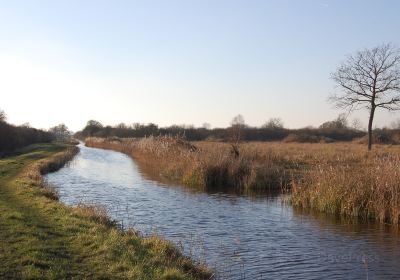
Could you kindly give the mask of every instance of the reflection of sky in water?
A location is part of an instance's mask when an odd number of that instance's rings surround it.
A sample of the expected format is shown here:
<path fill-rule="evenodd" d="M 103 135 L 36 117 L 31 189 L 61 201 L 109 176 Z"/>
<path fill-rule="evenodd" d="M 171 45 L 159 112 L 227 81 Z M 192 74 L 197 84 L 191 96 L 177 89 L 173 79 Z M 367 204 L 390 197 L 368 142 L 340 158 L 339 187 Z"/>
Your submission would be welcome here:
<path fill-rule="evenodd" d="M 235 279 L 366 279 L 367 269 L 370 279 L 396 279 L 400 274 L 400 267 L 398 263 L 400 256 L 400 238 L 396 235 L 373 226 L 360 226 L 341 224 L 319 217 L 293 212 L 292 207 L 283 205 L 280 197 L 254 199 L 226 194 L 191 193 L 178 186 L 166 186 L 144 178 L 135 163 L 125 155 L 111 151 L 89 148 L 81 146 L 81 151 L 71 165 L 47 176 L 49 182 L 59 187 L 62 202 L 73 205 L 83 201 L 100 204 L 106 207 L 114 218 L 127 226 L 132 226 L 144 233 L 156 232 L 177 243 L 183 245 L 185 252 L 207 261 L 210 266 L 217 268 L 222 278 Z M 362 261 L 367 258 L 368 270 Z"/>

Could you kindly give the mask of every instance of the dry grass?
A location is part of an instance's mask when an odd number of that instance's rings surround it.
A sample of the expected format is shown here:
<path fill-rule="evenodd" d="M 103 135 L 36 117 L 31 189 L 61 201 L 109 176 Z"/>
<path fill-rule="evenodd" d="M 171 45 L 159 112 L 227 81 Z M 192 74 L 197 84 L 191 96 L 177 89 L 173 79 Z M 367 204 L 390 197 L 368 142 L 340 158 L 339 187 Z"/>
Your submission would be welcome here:
<path fill-rule="evenodd" d="M 325 162 L 317 164 L 310 170 L 305 172 L 303 179 L 293 184 L 292 195 L 292 203 L 296 205 L 338 215 L 360 217 L 364 219 L 373 219 L 383 223 L 399 224 L 400 212 L 400 155 L 397 150 L 396 153 L 388 153 L 376 152 L 369 155 L 363 154 L 354 154 L 346 162 L 339 156 L 331 162 Z"/>
<path fill-rule="evenodd" d="M 400 214 L 400 146 L 375 145 L 374 150 L 368 154 L 365 145 L 354 143 L 320 143 L 316 144 L 252 142 L 241 144 L 239 158 L 232 155 L 230 144 L 217 142 L 198 142 L 190 143 L 177 138 L 161 137 L 139 139 L 109 139 L 89 138 L 86 142 L 88 146 L 111 149 L 126 153 L 165 176 L 176 180 L 188 186 L 200 186 L 207 189 L 225 187 L 241 191 L 261 191 L 275 189 L 286 190 L 292 188 L 291 200 L 294 205 L 339 215 L 359 217 L 366 219 L 373 219 L 383 223 L 399 224 Z"/>
<path fill-rule="evenodd" d="M 235 156 L 229 144 L 200 142 L 194 144 L 175 137 L 151 137 L 138 139 L 124 139 L 112 138 L 108 139 L 96 138 L 86 138 L 86 145 L 94 147 L 116 150 L 130 155 L 140 163 L 150 166 L 165 177 L 192 187 L 201 187 L 205 189 L 230 188 L 236 191 L 257 190 L 267 190 L 283 188 L 287 185 L 290 172 L 274 159 L 274 155 L 268 150 L 265 154 L 261 155 L 250 147 L 244 146 L 239 156 Z"/>
<path fill-rule="evenodd" d="M 400 146 L 384 145 L 375 145 L 373 152 L 367 152 L 366 146 L 354 143 L 311 144 L 256 143 L 247 144 L 247 148 L 258 151 L 258 155 L 273 154 L 274 161 L 285 163 L 284 166 L 294 166 L 293 170 L 297 170 L 298 177 L 293 175 L 291 185 L 292 189 L 291 200 L 294 205 L 342 216 L 357 217 L 367 220 L 372 219 L 382 223 L 387 223 L 399 225 L 400 213 Z M 269 148 L 273 151 L 266 152 Z"/>
<path fill-rule="evenodd" d="M 74 212 L 81 216 L 88 218 L 92 220 L 97 223 L 110 227 L 117 227 L 117 223 L 116 221 L 111 219 L 106 208 L 100 205 L 94 204 L 80 203 L 75 207 L 74 208 Z"/>

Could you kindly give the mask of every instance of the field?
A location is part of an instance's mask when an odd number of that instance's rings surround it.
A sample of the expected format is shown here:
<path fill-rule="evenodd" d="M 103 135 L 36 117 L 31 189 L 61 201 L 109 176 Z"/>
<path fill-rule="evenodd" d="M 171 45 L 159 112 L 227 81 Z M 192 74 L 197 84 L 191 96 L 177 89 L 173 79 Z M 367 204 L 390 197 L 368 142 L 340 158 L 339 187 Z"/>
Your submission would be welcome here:
<path fill-rule="evenodd" d="M 372 152 L 368 152 L 365 145 L 350 142 L 309 144 L 270 142 L 249 142 L 241 144 L 237 153 L 229 143 L 215 142 L 189 142 L 173 137 L 150 137 L 137 139 L 102 138 L 88 138 L 85 143 L 89 146 L 116 150 L 129 154 L 141 164 L 151 168 L 163 176 L 190 187 L 199 187 L 205 189 L 230 189 L 241 193 L 275 191 L 290 192 L 292 204 L 299 207 L 309 208 L 337 215 L 349 216 L 375 220 L 381 223 L 399 224 L 400 212 L 400 146 L 375 145 Z"/>
<path fill-rule="evenodd" d="M 42 180 L 42 174 L 58 169 L 74 156 L 77 148 L 68 144 L 55 143 L 51 144 L 38 144 L 27 147 L 12 156 L 0 159 L 0 279 L 209 279 L 211 274 L 184 256 L 170 243 L 155 236 L 144 237 L 133 230 L 123 232 L 116 227 L 115 223 L 108 218 L 103 210 L 94 206 L 68 207 L 57 201 L 57 191 Z"/>

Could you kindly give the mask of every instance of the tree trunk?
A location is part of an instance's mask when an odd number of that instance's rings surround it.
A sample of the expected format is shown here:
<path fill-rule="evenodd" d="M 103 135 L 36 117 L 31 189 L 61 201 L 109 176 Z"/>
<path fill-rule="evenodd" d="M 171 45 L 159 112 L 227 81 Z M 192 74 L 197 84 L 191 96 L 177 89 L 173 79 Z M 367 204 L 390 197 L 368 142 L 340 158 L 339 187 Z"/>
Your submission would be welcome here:
<path fill-rule="evenodd" d="M 369 120 L 368 125 L 368 151 L 371 151 L 372 147 L 372 127 L 374 115 L 375 110 L 375 106 L 373 105 L 372 104 L 371 108 Z"/>

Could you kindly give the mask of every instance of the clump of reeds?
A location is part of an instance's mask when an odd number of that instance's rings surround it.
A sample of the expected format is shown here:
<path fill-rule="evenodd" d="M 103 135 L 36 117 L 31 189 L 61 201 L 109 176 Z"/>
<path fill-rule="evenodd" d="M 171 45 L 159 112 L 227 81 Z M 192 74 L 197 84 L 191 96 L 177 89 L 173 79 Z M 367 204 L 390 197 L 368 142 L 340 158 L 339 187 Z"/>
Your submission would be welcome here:
<path fill-rule="evenodd" d="M 358 160 L 345 162 L 339 157 L 334 161 L 329 163 L 319 164 L 304 174 L 303 179 L 293 184 L 292 197 L 292 203 L 298 206 L 315 209 L 321 211 L 338 215 L 360 217 L 364 219 L 373 219 L 383 223 L 399 224 L 400 212 L 400 156 L 397 154 L 373 154 L 358 158 Z"/>
<path fill-rule="evenodd" d="M 48 198 L 54 200 L 59 200 L 60 198 L 58 189 L 54 185 L 50 184 L 45 180 L 41 180 L 36 184 L 42 188 L 42 194 Z"/>
<path fill-rule="evenodd" d="M 117 226 L 117 222 L 115 220 L 111 219 L 106 208 L 100 205 L 94 204 L 83 203 L 79 203 L 74 209 L 75 212 L 80 215 L 91 219 L 96 222 L 110 227 L 114 227 Z"/>

